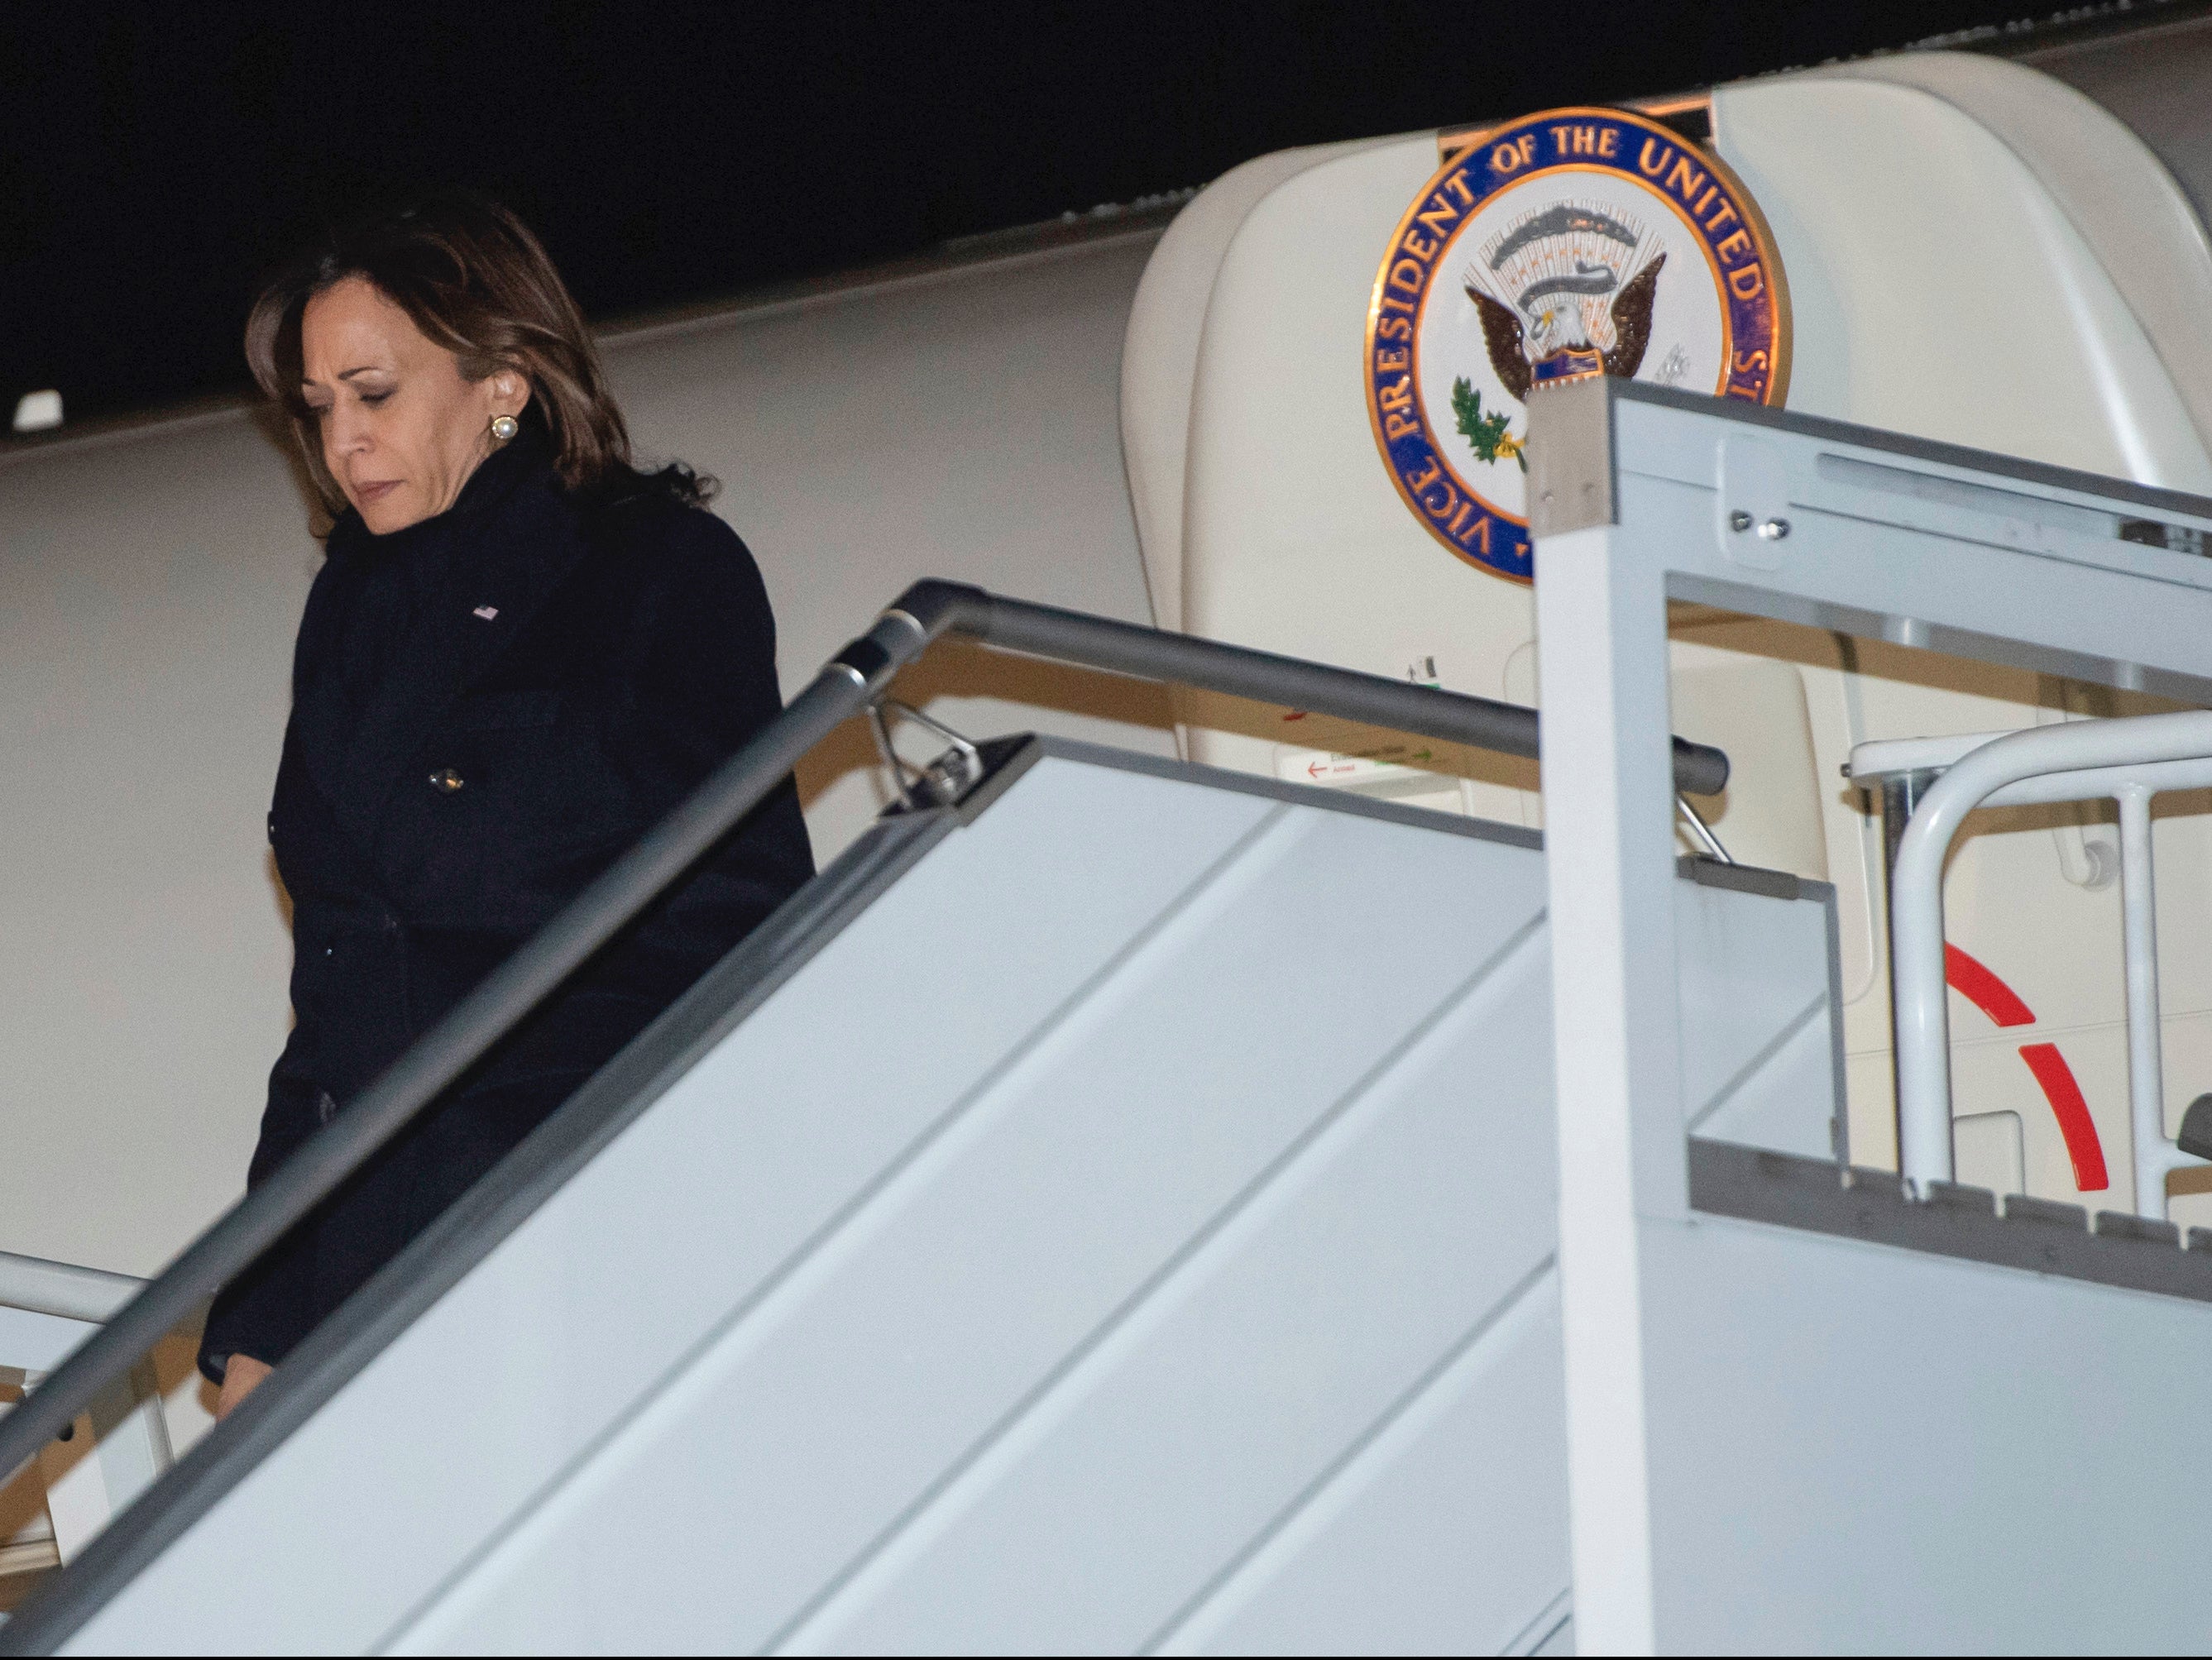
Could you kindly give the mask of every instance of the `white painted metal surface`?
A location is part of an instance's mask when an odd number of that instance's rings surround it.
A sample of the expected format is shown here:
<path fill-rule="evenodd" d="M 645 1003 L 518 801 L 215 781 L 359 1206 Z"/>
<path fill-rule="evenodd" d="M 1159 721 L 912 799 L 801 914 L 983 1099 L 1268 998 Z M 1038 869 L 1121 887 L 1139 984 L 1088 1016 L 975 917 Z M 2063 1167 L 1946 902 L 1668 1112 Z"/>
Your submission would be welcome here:
<path fill-rule="evenodd" d="M 1649 846 L 1668 813 L 1665 604 L 1684 599 L 1950 650 L 1985 649 L 2045 672 L 2091 672 L 2185 696 L 2212 691 L 2212 564 L 2120 538 L 2121 521 L 2141 514 L 2198 528 L 2209 505 L 2100 500 L 2092 483 L 1978 475 L 1966 460 L 1859 446 L 1847 431 L 1788 429 L 1726 410 L 1600 383 L 1547 394 L 1537 442 L 1571 438 L 1613 481 L 1611 522 L 1557 526 L 1538 545 L 1547 652 L 1545 756 L 1558 1029 L 1562 1323 L 1578 1642 L 1592 1649 L 2180 1648 L 2202 1643 L 2212 1596 L 2179 1566 L 2212 1547 L 2201 1495 L 2212 1461 L 2169 1432 L 2172 1382 L 2212 1359 L 2212 1306 L 1691 1213 L 1680 1173 L 1686 1098 L 1667 1055 L 1679 927 Z M 1743 558 L 1723 529 L 1715 456 L 1723 441 L 1762 443 L 1786 484 L 1794 528 L 1783 558 Z M 1969 781 L 1978 757 L 2052 739 L 2048 731 L 1990 745 L 1949 775 Z M 2081 1481 L 2127 1505 L 2124 1545 L 2108 1505 L 2078 1502 Z"/>
<path fill-rule="evenodd" d="M 2212 1364 L 2212 1310 L 2205 1305 L 1721 1218 L 1638 1219 L 1654 1535 L 1660 1544 L 1654 1627 L 1662 1651 L 1692 1653 L 2201 1652 L 2212 1601 L 2197 1566 L 2212 1540 L 2203 1505 L 2212 1457 L 2173 1429 L 2172 1389 Z"/>
<path fill-rule="evenodd" d="M 1547 870 L 1553 930 L 1562 1321 L 1571 1547 L 1578 1647 L 1605 1654 L 1652 1652 L 1656 1644 L 1644 1316 L 1635 1219 L 1647 1211 L 1678 1218 L 1686 1207 L 1686 1113 L 1679 1054 L 1677 967 L 1668 856 L 1674 809 L 1668 745 L 1648 741 L 1653 719 L 1664 729 L 1666 673 L 1665 592 L 1658 573 L 1624 581 L 1610 563 L 1605 529 L 1540 539 L 1540 623 L 1550 644 L 1543 654 Z"/>
<path fill-rule="evenodd" d="M 1558 1636 L 1568 1585 L 1553 1234 L 1550 998 L 1542 855 L 1527 845 L 1309 792 L 1263 794 L 1102 757 L 1047 757 L 895 884 L 76 1634 L 72 1652 L 157 1648 L 461 1650 L 1495 1650 Z M 1684 1088 L 1711 1121 L 1798 1151 L 1825 1151 L 1835 1101 L 1828 904 L 1672 878 L 1684 952 Z M 594 1388 L 565 1387 L 568 1334 L 593 1332 Z"/>

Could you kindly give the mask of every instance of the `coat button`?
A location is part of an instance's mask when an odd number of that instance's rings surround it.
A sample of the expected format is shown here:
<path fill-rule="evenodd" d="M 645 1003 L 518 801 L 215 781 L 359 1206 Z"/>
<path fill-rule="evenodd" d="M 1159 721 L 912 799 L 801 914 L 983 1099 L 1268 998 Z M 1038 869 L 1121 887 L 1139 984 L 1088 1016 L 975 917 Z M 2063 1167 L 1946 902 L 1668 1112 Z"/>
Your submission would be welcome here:
<path fill-rule="evenodd" d="M 429 782 L 435 788 L 442 793 L 450 794 L 459 791 L 464 786 L 465 781 L 458 772 L 451 768 L 446 768 L 430 775 Z"/>

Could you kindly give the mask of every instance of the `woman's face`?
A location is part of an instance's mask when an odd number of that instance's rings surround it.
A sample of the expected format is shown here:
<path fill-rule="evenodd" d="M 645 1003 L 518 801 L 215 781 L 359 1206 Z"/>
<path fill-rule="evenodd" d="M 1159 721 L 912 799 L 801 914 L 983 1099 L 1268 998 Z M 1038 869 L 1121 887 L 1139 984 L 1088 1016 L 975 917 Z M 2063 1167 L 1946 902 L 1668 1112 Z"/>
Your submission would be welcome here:
<path fill-rule="evenodd" d="M 386 535 L 450 508 L 476 467 L 495 446 L 489 423 L 498 415 L 519 416 L 528 401 L 527 380 L 516 371 L 499 370 L 473 383 L 462 375 L 455 356 L 422 334 L 405 312 L 363 278 L 343 280 L 311 299 L 301 315 L 302 396 L 319 424 L 325 463 L 372 534 Z"/>

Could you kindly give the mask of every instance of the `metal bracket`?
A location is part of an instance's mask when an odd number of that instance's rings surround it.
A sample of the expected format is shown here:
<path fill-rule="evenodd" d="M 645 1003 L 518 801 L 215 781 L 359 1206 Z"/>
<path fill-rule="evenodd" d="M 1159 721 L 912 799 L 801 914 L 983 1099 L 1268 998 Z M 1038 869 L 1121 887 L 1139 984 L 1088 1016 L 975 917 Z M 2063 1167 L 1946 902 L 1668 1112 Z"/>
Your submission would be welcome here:
<path fill-rule="evenodd" d="M 1607 376 L 1594 376 L 1548 387 L 1528 400 L 1529 439 L 1527 498 L 1531 534 L 1539 538 L 1613 522 L 1615 511 L 1613 410 Z"/>
<path fill-rule="evenodd" d="M 1705 856 L 1720 864 L 1732 866 L 1736 863 L 1715 833 L 1683 794 L 1677 793 L 1676 804 L 1680 816 L 1684 821 L 1692 840 L 1697 842 Z"/>
<path fill-rule="evenodd" d="M 917 811 L 927 806 L 950 806 L 982 779 L 985 769 L 980 751 L 971 740 L 920 710 L 896 700 L 881 697 L 866 708 L 872 733 L 905 811 Z M 951 745 L 924 766 L 915 766 L 896 753 L 884 712 L 886 708 L 938 735 Z"/>

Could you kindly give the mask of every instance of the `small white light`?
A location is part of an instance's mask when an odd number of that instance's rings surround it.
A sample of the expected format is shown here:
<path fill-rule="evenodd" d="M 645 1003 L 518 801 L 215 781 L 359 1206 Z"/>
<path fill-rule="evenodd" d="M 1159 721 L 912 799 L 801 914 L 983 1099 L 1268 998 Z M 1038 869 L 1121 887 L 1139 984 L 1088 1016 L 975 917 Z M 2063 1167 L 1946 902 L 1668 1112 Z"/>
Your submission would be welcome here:
<path fill-rule="evenodd" d="M 18 400 L 13 419 L 13 431 L 21 434 L 47 430 L 62 426 L 64 420 L 63 398 L 58 390 L 47 389 L 25 393 Z"/>

